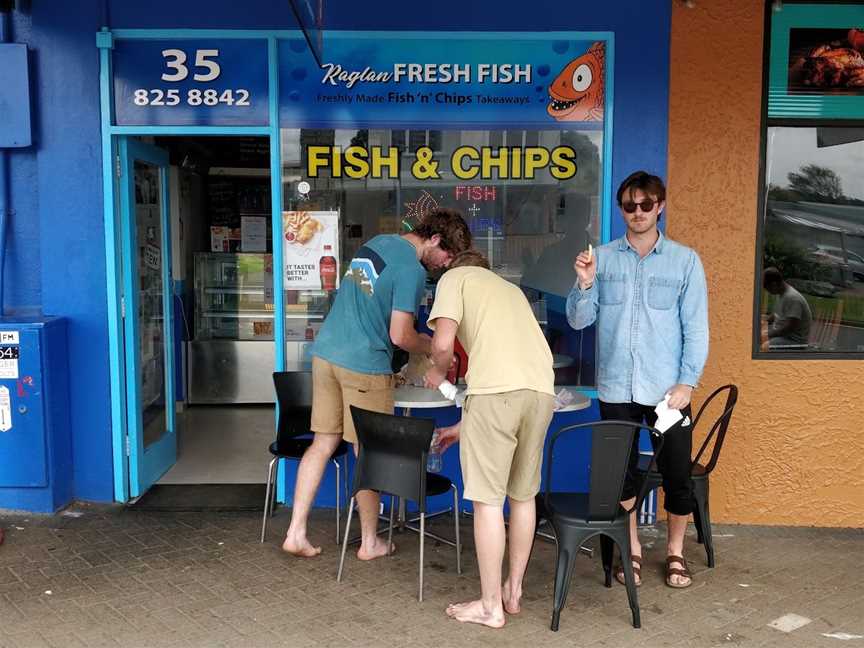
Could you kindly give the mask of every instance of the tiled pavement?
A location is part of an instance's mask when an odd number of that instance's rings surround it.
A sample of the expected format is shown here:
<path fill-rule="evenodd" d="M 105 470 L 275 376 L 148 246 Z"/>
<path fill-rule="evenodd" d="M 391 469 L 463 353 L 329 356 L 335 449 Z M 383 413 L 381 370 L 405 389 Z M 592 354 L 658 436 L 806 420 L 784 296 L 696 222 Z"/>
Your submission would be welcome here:
<path fill-rule="evenodd" d="M 82 516 L 0 516 L 0 522 L 8 531 L 0 553 L 0 647 L 53 646 L 363 646 L 643 646 L 864 646 L 864 638 L 838 639 L 823 634 L 864 635 L 864 590 L 861 566 L 864 556 L 864 531 L 720 526 L 716 528 L 717 568 L 706 569 L 703 549 L 688 535 L 686 550 L 695 571 L 695 586 L 681 592 L 661 584 L 662 542 L 656 541 L 659 529 L 646 529 L 645 583 L 639 590 L 643 629 L 632 629 L 624 587 L 603 588 L 599 558 L 580 557 L 559 633 L 549 631 L 555 545 L 538 541 L 529 567 L 522 615 L 508 618 L 507 626 L 500 631 L 464 626 L 443 616 L 445 604 L 475 596 L 479 592 L 469 521 L 465 522 L 465 574 L 456 576 L 453 548 L 427 543 L 426 602 L 416 602 L 417 536 L 397 536 L 398 552 L 393 557 L 365 564 L 349 556 L 344 584 L 334 582 L 339 555 L 333 539 L 332 513 L 315 512 L 312 539 L 326 549 L 318 559 L 301 560 L 282 555 L 278 545 L 288 519 L 288 510 L 277 511 L 265 545 L 258 544 L 259 517 L 251 513 L 143 513 L 116 507 L 75 506 Z M 789 612 L 809 618 L 812 622 L 788 634 L 766 625 Z M 449 519 L 432 526 L 443 535 L 448 532 Z"/>

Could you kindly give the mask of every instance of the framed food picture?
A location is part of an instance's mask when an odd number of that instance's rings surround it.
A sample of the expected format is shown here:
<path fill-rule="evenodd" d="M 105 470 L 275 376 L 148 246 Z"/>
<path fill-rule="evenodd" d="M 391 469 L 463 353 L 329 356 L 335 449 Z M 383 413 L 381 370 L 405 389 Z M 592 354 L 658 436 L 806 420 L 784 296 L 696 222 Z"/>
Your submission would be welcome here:
<path fill-rule="evenodd" d="M 781 10 L 773 12 L 771 19 L 768 112 L 769 118 L 840 119 L 864 119 L 864 5 L 844 3 L 783 3 Z"/>

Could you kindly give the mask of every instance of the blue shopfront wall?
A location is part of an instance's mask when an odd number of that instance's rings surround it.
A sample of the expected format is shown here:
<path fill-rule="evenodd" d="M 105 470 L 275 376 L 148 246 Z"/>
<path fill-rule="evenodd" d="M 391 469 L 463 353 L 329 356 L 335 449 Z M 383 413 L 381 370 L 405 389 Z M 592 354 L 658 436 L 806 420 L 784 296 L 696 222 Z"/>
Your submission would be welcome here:
<path fill-rule="evenodd" d="M 249 0 L 239 12 L 236 3 L 224 0 L 180 3 L 159 0 L 145 4 L 119 1 L 83 0 L 73 6 L 34 2 L 29 15 L 14 14 L 12 39 L 30 46 L 34 103 L 34 145 L 12 154 L 12 215 L 7 248 L 5 310 L 33 309 L 67 318 L 70 377 L 70 421 L 73 444 L 73 498 L 106 502 L 115 499 L 111 428 L 111 402 L 108 339 L 99 70 L 99 54 L 93 36 L 103 25 L 116 29 L 220 29 L 293 30 L 298 27 L 287 3 Z M 665 175 L 667 149 L 670 7 L 668 0 L 566 6 L 546 0 L 529 4 L 482 1 L 468 4 L 445 0 L 434 7 L 391 1 L 370 4 L 341 1 L 325 2 L 325 27 L 329 30 L 614 32 L 614 75 L 615 87 L 611 187 L 637 167 Z M 608 230 L 613 238 L 624 228 L 613 212 Z M 15 508 L 16 501 L 0 500 L 0 507 Z M 591 409 L 579 419 L 597 414 Z"/>

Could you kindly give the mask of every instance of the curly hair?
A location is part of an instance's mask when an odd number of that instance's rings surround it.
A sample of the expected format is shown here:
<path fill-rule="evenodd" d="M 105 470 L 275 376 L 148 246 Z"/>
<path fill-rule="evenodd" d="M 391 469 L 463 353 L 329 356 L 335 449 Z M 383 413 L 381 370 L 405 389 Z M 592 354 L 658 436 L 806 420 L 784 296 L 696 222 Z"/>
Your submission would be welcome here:
<path fill-rule="evenodd" d="M 448 268 L 451 269 L 458 267 L 479 267 L 487 269 L 491 269 L 487 258 L 479 251 L 472 248 L 458 254 L 454 257 Z"/>
<path fill-rule="evenodd" d="M 472 237 L 469 229 L 462 215 L 458 210 L 439 207 L 428 212 L 414 230 L 414 233 L 424 239 L 429 239 L 436 235 L 440 235 L 440 248 L 455 255 L 460 253 L 470 248 Z"/>

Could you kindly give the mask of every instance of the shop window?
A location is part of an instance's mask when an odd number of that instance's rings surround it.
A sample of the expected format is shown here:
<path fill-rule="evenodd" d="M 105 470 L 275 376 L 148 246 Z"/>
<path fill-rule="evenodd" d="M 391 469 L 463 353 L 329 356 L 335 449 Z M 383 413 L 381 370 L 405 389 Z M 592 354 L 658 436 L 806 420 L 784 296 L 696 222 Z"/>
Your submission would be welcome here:
<path fill-rule="evenodd" d="M 767 354 L 787 353 L 801 355 L 832 353 L 864 353 L 864 128 L 827 127 L 768 127 L 767 134 L 764 209 L 761 225 L 761 272 L 758 305 L 760 329 L 759 352 Z"/>
<path fill-rule="evenodd" d="M 404 153 L 415 153 L 420 147 L 428 147 L 435 152 L 440 151 L 442 142 L 441 131 L 433 130 L 393 130 L 391 133 L 391 145 L 397 148 Z"/>
<path fill-rule="evenodd" d="M 334 289 L 346 265 L 363 242 L 378 234 L 408 232 L 426 212 L 438 206 L 460 209 L 474 235 L 474 245 L 486 254 L 494 271 L 523 289 L 561 367 L 555 372 L 558 383 L 595 386 L 595 351 L 592 331 L 573 331 L 566 322 L 564 303 L 575 280 L 572 263 L 577 252 L 599 242 L 601 201 L 603 130 L 353 130 L 308 131 L 304 129 L 283 129 L 283 233 L 286 261 L 295 267 L 285 270 L 286 338 L 302 346 L 316 335 L 329 306 L 327 285 Z M 353 167 L 346 159 L 333 160 L 325 148 L 331 145 L 343 149 L 351 143 L 384 154 L 393 146 L 399 151 L 399 170 L 394 175 L 386 165 L 376 170 L 371 156 L 366 162 L 370 168 Z M 561 148 L 575 152 L 579 172 L 561 173 L 552 159 L 527 175 L 520 165 L 529 150 L 551 152 Z M 455 152 L 466 149 L 499 153 L 503 146 L 512 157 L 504 172 L 495 165 L 469 180 L 455 166 L 482 168 L 482 161 L 469 157 L 456 162 Z M 438 177 L 418 177 L 411 171 L 417 147 L 429 146 L 438 162 Z M 435 284 L 429 283 L 428 298 L 431 303 Z M 313 232 L 303 245 L 296 241 Z M 335 261 L 335 281 L 331 269 Z"/>

